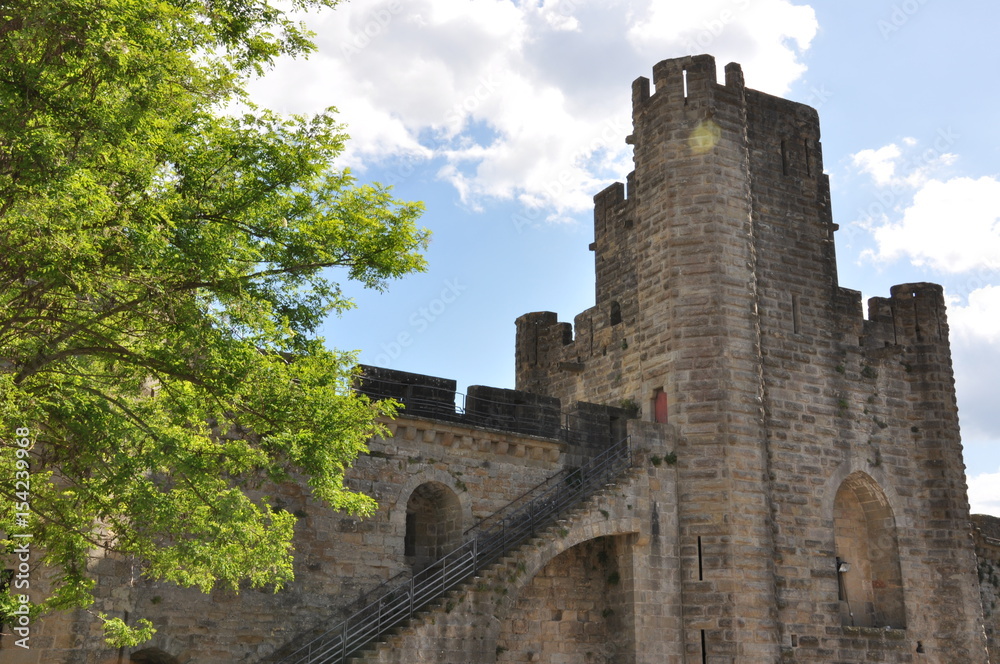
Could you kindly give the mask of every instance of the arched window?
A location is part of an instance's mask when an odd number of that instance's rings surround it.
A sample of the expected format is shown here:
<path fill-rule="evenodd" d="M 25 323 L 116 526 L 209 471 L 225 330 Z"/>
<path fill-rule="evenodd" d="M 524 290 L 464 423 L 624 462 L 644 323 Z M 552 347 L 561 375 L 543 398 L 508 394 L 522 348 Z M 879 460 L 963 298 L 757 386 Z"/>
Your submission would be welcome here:
<path fill-rule="evenodd" d="M 616 301 L 611 302 L 610 315 L 610 324 L 613 326 L 618 324 L 622 322 L 622 317 L 620 304 Z"/>
<path fill-rule="evenodd" d="M 836 561 L 842 624 L 854 626 L 905 628 L 905 611 L 895 518 L 886 495 L 871 476 L 859 471 L 848 476 L 838 490 L 834 502 Z"/>
<path fill-rule="evenodd" d="M 462 532 L 461 506 L 457 496 L 450 488 L 439 482 L 428 482 L 416 487 L 407 501 L 404 544 L 404 555 L 415 569 L 420 569 L 460 545 Z"/>

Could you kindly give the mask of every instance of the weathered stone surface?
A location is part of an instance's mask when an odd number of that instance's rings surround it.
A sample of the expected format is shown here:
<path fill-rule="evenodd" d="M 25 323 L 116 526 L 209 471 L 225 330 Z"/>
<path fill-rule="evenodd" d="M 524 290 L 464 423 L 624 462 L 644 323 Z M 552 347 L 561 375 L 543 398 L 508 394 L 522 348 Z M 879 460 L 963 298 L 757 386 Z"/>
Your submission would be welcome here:
<path fill-rule="evenodd" d="M 129 580 L 135 572 L 119 561 L 98 561 L 99 609 L 152 617 L 161 629 L 153 643 L 133 649 L 187 663 L 265 662 L 278 648 L 343 615 L 387 578 L 429 561 L 461 539 L 464 530 L 564 468 L 577 466 L 628 433 L 637 464 L 536 539 L 448 595 L 408 626 L 354 661 L 371 663 L 610 662 L 653 664 L 832 662 L 987 662 L 996 645 L 1000 575 L 1000 524 L 980 517 L 972 539 L 943 294 L 936 284 L 905 284 L 870 302 L 866 319 L 859 294 L 838 284 L 828 180 L 823 173 L 818 114 L 809 107 L 745 88 L 739 65 L 729 64 L 721 85 L 710 55 L 664 60 L 632 85 L 635 172 L 595 196 L 596 301 L 570 325 L 548 312 L 528 313 L 517 320 L 517 391 L 475 387 L 460 413 L 454 381 L 369 368 L 360 387 L 405 401 L 409 407 L 348 474 L 349 484 L 378 498 L 380 511 L 367 521 L 343 517 L 314 502 L 300 483 L 276 488 L 286 509 L 299 515 L 296 583 L 278 594 L 219 592 L 207 595 Z M 2 656 L 5 663 L 125 661 L 129 654 L 103 650 L 92 622 L 78 615 L 55 617 L 38 625 L 38 650 Z"/>
<path fill-rule="evenodd" d="M 685 651 L 695 661 L 758 661 L 913 661 L 917 649 L 940 661 L 986 661 L 972 547 L 944 301 L 940 286 L 910 283 L 894 287 L 889 298 L 874 298 L 864 319 L 859 293 L 838 286 L 828 181 L 823 172 L 818 116 L 812 108 L 745 88 L 738 65 L 727 65 L 725 84 L 717 83 L 713 58 L 698 56 L 665 61 L 654 67 L 654 92 L 644 78 L 633 85 L 635 173 L 595 196 L 596 305 L 576 318 L 572 331 L 548 312 L 526 314 L 518 320 L 517 387 L 573 401 L 640 404 L 646 421 L 666 413 L 678 431 L 679 550 L 683 583 Z M 849 631 L 851 624 L 900 627 L 904 644 Z M 852 572 L 836 573 L 836 558 L 853 562 Z M 568 361 L 584 368 L 567 372 Z"/>

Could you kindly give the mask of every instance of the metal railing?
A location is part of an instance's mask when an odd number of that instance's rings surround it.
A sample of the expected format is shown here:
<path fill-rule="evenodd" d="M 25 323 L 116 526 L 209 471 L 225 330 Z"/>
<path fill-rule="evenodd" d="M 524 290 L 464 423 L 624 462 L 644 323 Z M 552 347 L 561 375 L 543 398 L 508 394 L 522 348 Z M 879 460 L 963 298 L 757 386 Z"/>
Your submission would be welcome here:
<path fill-rule="evenodd" d="M 633 464 L 630 442 L 627 437 L 579 468 L 563 471 L 555 475 L 467 531 L 465 543 L 419 572 L 396 576 L 367 595 L 378 596 L 352 615 L 286 656 L 274 661 L 281 664 L 339 664 L 389 630 L 408 621 L 423 608 L 482 569 L 496 562 L 546 527 L 556 522 L 558 517 L 615 480 Z"/>

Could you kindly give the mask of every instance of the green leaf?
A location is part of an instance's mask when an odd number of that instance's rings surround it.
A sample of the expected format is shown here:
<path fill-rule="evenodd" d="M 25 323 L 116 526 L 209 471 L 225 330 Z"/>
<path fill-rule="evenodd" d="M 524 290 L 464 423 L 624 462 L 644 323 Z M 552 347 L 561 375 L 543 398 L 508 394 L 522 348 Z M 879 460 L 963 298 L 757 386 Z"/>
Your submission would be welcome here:
<path fill-rule="evenodd" d="M 313 48 L 308 34 L 281 9 L 248 0 L 197 2 L 175 0 L 26 0 L 0 9 L 0 532 L 26 532 L 54 574 L 52 594 L 32 611 L 85 607 L 93 600 L 92 556 L 110 554 L 131 562 L 149 578 L 202 588 L 279 587 L 291 580 L 294 518 L 262 498 L 293 476 L 305 476 L 314 495 L 336 509 L 359 515 L 372 514 L 375 501 L 343 486 L 344 472 L 393 412 L 391 404 L 372 403 L 351 391 L 355 355 L 329 349 L 315 332 L 326 316 L 352 308 L 339 285 L 344 278 L 381 290 L 392 280 L 423 269 L 428 233 L 416 225 L 423 205 L 395 199 L 386 186 L 358 183 L 349 171 L 332 166 L 348 140 L 332 109 L 314 116 L 280 116 L 246 102 L 245 83 L 283 54 L 304 55 Z M 102 618 L 111 639 L 126 645 L 150 637 L 149 625 Z M 18 461 L 31 463 L 30 519 L 18 522 Z M 293 10 L 334 7 L 334 0 L 295 0 Z M 18 429 L 30 429 L 30 452 L 19 445 Z"/>

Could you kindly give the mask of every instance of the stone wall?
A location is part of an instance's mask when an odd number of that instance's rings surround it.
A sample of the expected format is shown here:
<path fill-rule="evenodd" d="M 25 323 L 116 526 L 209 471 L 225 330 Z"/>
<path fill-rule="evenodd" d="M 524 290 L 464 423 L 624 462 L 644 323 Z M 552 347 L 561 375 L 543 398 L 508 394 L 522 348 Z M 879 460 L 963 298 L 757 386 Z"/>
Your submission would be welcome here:
<path fill-rule="evenodd" d="M 276 594 L 272 590 L 214 591 L 209 595 L 164 584 L 139 582 L 138 572 L 119 562 L 105 561 L 95 572 L 99 574 L 98 609 L 123 617 L 122 606 L 129 606 L 129 615 L 151 618 L 160 630 L 149 647 L 156 647 L 186 663 L 255 662 L 312 627 L 337 619 L 377 586 L 417 562 L 405 555 L 407 503 L 420 486 L 434 486 L 438 492 L 448 492 L 459 507 L 462 531 L 560 470 L 567 444 L 558 440 L 467 426 L 460 423 L 403 416 L 388 423 L 392 436 L 371 441 L 369 454 L 360 458 L 347 475 L 347 485 L 375 497 L 380 506 L 373 518 L 361 519 L 339 514 L 313 500 L 304 484 L 292 482 L 277 488 L 278 504 L 300 517 L 295 544 L 295 581 Z M 117 660 L 117 653 L 103 648 L 98 622 L 85 613 L 53 616 L 38 624 L 36 646 L 29 652 L 3 651 L 4 664 L 53 663 L 94 664 Z"/>
<path fill-rule="evenodd" d="M 990 661 L 1000 663 L 1000 518 L 989 515 L 976 514 L 971 517 L 974 525 L 973 536 L 977 555 L 979 587 L 984 619 L 985 632 L 989 649 Z"/>
<path fill-rule="evenodd" d="M 619 564 L 619 549 L 626 544 L 621 536 L 587 541 L 559 555 L 544 567 L 521 593 L 514 608 L 517 617 L 507 622 L 498 640 L 497 663 L 543 661 L 555 664 L 602 664 L 621 660 L 636 647 L 628 638 L 628 632 L 623 629 L 623 621 L 630 617 L 632 604 L 623 602 Z"/>
<path fill-rule="evenodd" d="M 632 421 L 628 422 L 635 459 L 634 467 L 539 535 L 441 600 L 413 623 L 352 659 L 350 664 L 411 664 L 415 662 L 463 663 L 496 662 L 583 662 L 653 664 L 682 664 L 690 660 L 684 655 L 676 499 L 676 469 L 662 460 L 677 442 L 670 426 Z"/>
<path fill-rule="evenodd" d="M 678 428 L 679 518 L 688 651 L 720 661 L 831 661 L 865 661 L 881 648 L 883 661 L 910 661 L 916 655 L 967 662 L 985 660 L 946 317 L 941 287 L 920 283 L 895 286 L 887 298 L 872 298 L 866 319 L 859 294 L 838 284 L 828 178 L 823 172 L 818 115 L 813 108 L 744 88 L 739 65 L 729 64 L 721 84 L 712 57 L 697 56 L 660 62 L 653 68 L 653 89 L 644 77 L 632 84 L 635 173 L 595 196 L 596 305 L 577 317 L 572 327 L 545 311 L 518 318 L 517 386 L 562 399 L 641 405 L 643 420 L 666 416 Z M 864 628 L 901 628 L 892 638 L 867 638 Z M 844 572 L 838 572 L 838 559 L 855 558 Z"/>
<path fill-rule="evenodd" d="M 736 662 L 986 662 L 996 646 L 1000 525 L 981 517 L 973 548 L 944 299 L 939 285 L 901 284 L 862 307 L 861 296 L 838 283 L 828 179 L 823 173 L 818 115 L 812 108 L 747 89 L 739 65 L 727 64 L 722 84 L 710 55 L 664 60 L 632 85 L 635 173 L 595 196 L 596 303 L 568 325 L 549 312 L 528 313 L 517 320 L 516 391 L 474 386 L 466 398 L 456 394 L 454 381 L 367 367 L 358 388 L 405 403 L 403 414 L 348 474 L 348 483 L 379 500 L 379 512 L 367 521 L 345 517 L 314 503 L 301 483 L 279 487 L 283 507 L 299 515 L 295 584 L 278 593 L 198 593 L 137 581 L 122 561 L 98 561 L 99 607 L 152 617 L 162 630 L 140 653 L 187 662 L 257 662 L 342 615 L 392 576 L 420 567 L 463 538 L 461 532 L 561 469 L 582 464 L 628 433 L 639 464 L 532 544 L 522 549 L 359 660 L 367 663 L 626 662 L 640 664 L 732 664 Z M 39 626 L 52 646 L 21 662 L 101 662 L 129 656 L 102 650 L 93 623 L 80 613 Z"/>

